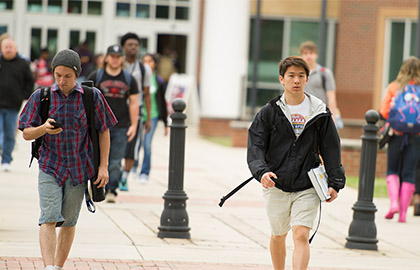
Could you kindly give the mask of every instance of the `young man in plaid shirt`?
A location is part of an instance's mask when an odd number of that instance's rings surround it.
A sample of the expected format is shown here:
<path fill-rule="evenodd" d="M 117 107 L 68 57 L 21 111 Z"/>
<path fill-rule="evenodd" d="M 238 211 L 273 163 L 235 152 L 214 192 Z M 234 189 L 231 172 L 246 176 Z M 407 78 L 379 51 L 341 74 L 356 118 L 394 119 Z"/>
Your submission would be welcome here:
<path fill-rule="evenodd" d="M 24 140 L 32 140 L 43 136 L 43 141 L 40 149 L 38 185 L 41 213 L 39 221 L 40 229 L 39 237 L 42 257 L 47 270 L 62 269 L 71 248 L 75 233 L 75 229 L 88 179 L 94 177 L 93 147 L 88 132 L 88 123 L 83 102 L 83 89 L 76 79 L 80 75 L 81 68 L 79 55 L 72 50 L 64 49 L 57 53 L 52 62 L 53 73 L 56 81 L 51 87 L 48 119 L 43 124 L 40 113 L 40 89 L 36 90 L 29 99 L 20 116 L 19 123 L 19 129 L 23 131 Z M 110 141 L 109 128 L 115 125 L 117 121 L 113 113 L 99 90 L 94 87 L 95 127 L 99 132 L 100 162 L 96 184 L 103 188 L 108 182 L 108 160 Z M 62 123 L 62 127 L 54 128 L 52 122 Z M 57 240 L 55 228 L 60 227 Z"/>

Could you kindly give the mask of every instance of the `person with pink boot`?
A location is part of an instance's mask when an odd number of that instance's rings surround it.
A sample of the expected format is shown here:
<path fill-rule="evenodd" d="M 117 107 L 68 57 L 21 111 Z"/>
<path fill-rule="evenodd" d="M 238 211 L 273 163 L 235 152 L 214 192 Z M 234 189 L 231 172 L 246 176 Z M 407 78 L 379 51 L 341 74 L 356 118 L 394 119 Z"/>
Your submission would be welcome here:
<path fill-rule="evenodd" d="M 395 81 L 391 82 L 387 87 L 387 91 L 381 105 L 380 112 L 384 119 L 387 119 L 393 130 L 393 135 L 388 144 L 387 157 L 388 155 L 386 180 L 390 202 L 390 208 L 388 212 L 385 216 L 386 219 L 392 219 L 396 213 L 400 213 L 398 221 L 402 223 L 406 223 L 406 214 L 415 190 L 415 170 L 420 157 L 420 137 L 418 131 L 410 132 L 396 129 L 392 121 L 390 112 L 394 107 L 398 106 L 398 97 L 400 93 L 406 92 L 403 97 L 407 102 L 407 89 L 420 85 L 420 60 L 412 56 L 405 60 L 402 65 Z M 420 93 L 410 93 L 410 98 L 416 100 L 420 99 Z"/>

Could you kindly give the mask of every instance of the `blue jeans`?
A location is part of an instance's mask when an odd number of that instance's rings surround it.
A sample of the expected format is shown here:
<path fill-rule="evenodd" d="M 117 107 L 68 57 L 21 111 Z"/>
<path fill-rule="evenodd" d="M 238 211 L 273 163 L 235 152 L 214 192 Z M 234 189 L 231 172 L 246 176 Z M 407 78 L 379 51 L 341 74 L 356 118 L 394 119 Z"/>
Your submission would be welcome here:
<path fill-rule="evenodd" d="M 116 190 L 121 180 L 122 170 L 121 161 L 124 157 L 126 147 L 127 143 L 127 135 L 126 135 L 128 128 L 110 128 L 110 141 L 109 164 L 109 168 L 108 166 L 109 174 L 109 182 L 105 188 L 115 194 L 116 194 Z"/>
<path fill-rule="evenodd" d="M 19 111 L 12 109 L 0 108 L 0 138 L 3 138 L 2 145 L 3 147 L 1 164 L 7 163 L 11 164 L 12 158 L 12 152 L 14 148 L 15 142 L 15 133 L 18 115 Z"/>
<path fill-rule="evenodd" d="M 387 175 L 396 174 L 400 176 L 402 182 L 414 183 L 415 175 L 415 170 L 420 157 L 420 136 L 408 135 L 408 144 L 401 148 L 404 138 L 404 136 L 393 135 L 388 145 L 387 159 Z"/>
<path fill-rule="evenodd" d="M 154 118 L 152 119 L 151 120 L 151 130 L 147 133 L 145 133 L 144 138 L 144 156 L 141 170 L 140 174 L 144 174 L 149 175 L 151 167 L 151 151 L 152 139 L 157 126 L 158 120 L 158 118 Z"/>

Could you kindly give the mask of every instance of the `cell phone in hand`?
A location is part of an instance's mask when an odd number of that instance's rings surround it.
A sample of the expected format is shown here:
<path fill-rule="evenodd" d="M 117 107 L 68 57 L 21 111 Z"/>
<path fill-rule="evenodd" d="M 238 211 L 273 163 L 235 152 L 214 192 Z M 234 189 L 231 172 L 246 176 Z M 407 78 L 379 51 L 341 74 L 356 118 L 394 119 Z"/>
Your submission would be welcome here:
<path fill-rule="evenodd" d="M 51 120 L 50 124 L 55 127 L 54 128 L 54 129 L 59 128 L 63 127 L 62 126 L 62 124 L 58 122 L 52 122 Z"/>

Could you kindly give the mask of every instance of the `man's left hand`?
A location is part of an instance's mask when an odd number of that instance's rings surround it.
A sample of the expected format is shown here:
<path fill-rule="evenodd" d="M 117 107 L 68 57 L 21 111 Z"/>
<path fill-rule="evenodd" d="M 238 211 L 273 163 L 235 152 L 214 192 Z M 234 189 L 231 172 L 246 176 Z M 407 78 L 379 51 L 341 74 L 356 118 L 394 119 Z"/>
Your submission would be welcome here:
<path fill-rule="evenodd" d="M 137 127 L 138 126 L 131 125 L 128 129 L 127 134 L 126 132 L 127 138 L 127 142 L 131 142 L 135 136 L 136 135 Z"/>
<path fill-rule="evenodd" d="M 98 188 L 105 187 L 108 182 L 109 182 L 109 178 L 108 169 L 107 167 L 102 167 L 100 166 L 98 170 L 98 175 L 97 180 L 93 183 L 96 185 L 98 185 Z"/>
<path fill-rule="evenodd" d="M 144 124 L 145 132 L 145 133 L 149 133 L 151 129 L 151 121 L 149 117 L 145 122 Z"/>
<path fill-rule="evenodd" d="M 336 190 L 335 190 L 331 187 L 330 186 L 327 194 L 328 194 L 332 197 L 329 199 L 325 201 L 327 202 L 331 202 L 335 200 L 338 196 L 338 194 Z"/>

